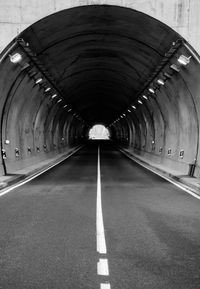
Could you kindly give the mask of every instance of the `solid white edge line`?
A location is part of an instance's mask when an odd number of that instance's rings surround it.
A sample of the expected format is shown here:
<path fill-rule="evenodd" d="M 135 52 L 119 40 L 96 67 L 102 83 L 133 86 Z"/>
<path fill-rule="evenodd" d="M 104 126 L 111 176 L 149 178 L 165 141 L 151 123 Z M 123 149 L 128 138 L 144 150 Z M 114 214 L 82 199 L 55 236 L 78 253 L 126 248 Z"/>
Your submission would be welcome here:
<path fill-rule="evenodd" d="M 43 170 L 38 173 L 37 173 L 32 176 L 28 177 L 23 181 L 22 181 L 15 185 L 10 186 L 8 189 L 5 189 L 1 190 L 0 197 L 19 187 L 27 183 L 36 178 L 47 171 L 51 169 L 59 164 L 63 162 L 74 154 L 83 147 L 80 147 L 78 148 L 74 151 L 68 155 L 63 159 L 59 161 L 54 164 Z"/>
<path fill-rule="evenodd" d="M 97 273 L 98 275 L 109 276 L 109 272 L 108 261 L 109 260 L 100 258 L 98 263 L 97 264 Z"/>
<path fill-rule="evenodd" d="M 136 158 L 130 156 L 125 152 L 123 150 L 119 149 L 120 151 L 121 152 L 127 156 L 129 158 L 137 163 L 141 166 L 147 169 L 157 175 L 171 183 L 184 191 L 191 195 L 199 200 L 200 200 L 200 196 L 194 193 L 189 189 L 186 188 L 180 184 L 179 184 L 167 177 L 162 175 L 162 174 L 159 173 L 154 170 L 143 164 L 139 161 L 135 159 Z"/>
<path fill-rule="evenodd" d="M 104 227 L 103 218 L 102 208 L 101 191 L 101 180 L 100 161 L 100 146 L 98 146 L 98 153 L 97 172 L 97 190 L 96 209 L 96 224 L 97 250 L 100 254 L 106 254 L 107 252 L 105 237 Z"/>

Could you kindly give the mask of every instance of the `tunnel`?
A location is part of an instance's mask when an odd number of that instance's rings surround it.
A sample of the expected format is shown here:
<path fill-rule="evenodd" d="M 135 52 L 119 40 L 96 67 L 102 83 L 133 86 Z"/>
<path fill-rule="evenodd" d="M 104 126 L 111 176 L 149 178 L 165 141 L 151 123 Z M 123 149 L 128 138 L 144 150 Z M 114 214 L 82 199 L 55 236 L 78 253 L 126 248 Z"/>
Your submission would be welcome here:
<path fill-rule="evenodd" d="M 191 46 L 178 34 L 169 27 L 155 19 L 143 13 L 128 8 L 106 5 L 91 5 L 64 10 L 46 17 L 30 26 L 15 38 L 2 52 L 0 62 L 1 83 L 0 87 L 1 119 L 1 175 L 11 174 L 36 162 L 41 161 L 86 141 L 88 137 L 88 131 L 94 124 L 101 124 L 109 129 L 112 141 L 121 146 L 130 148 L 132 152 L 143 157 L 157 164 L 161 164 L 167 169 L 172 167 L 181 175 L 200 176 L 199 165 L 199 56 Z"/>
<path fill-rule="evenodd" d="M 0 143 L 1 147 L 0 178 L 0 257 L 1 270 L 0 288 L 11 289 L 97 289 L 156 289 L 195 289 L 199 288 L 199 239 L 200 233 L 199 186 L 200 170 L 199 164 L 200 66 L 200 57 L 193 47 L 180 35 L 167 25 L 141 12 L 125 7 L 109 5 L 87 5 L 59 11 L 40 20 L 19 33 L 0 55 Z"/>

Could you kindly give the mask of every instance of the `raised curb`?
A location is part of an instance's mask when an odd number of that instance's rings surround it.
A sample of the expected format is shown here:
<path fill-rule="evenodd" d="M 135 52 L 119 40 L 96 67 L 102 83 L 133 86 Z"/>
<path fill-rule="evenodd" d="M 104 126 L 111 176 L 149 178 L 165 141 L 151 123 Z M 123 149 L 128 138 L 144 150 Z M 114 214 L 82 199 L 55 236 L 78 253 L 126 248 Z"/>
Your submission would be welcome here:
<path fill-rule="evenodd" d="M 137 163 L 145 165 L 145 167 L 150 169 L 156 173 L 157 172 L 161 175 L 174 181 L 182 185 L 187 189 L 200 196 L 200 184 L 198 185 L 193 184 L 182 178 L 172 173 L 168 172 L 150 164 L 149 163 L 144 161 L 139 158 L 134 154 L 130 153 L 129 151 L 125 150 L 122 148 L 118 147 L 117 149 L 125 155 L 125 156 L 134 161 L 137 161 Z"/>
<path fill-rule="evenodd" d="M 47 171 L 47 170 L 52 168 L 58 164 L 62 162 L 68 158 L 82 148 L 83 148 L 83 146 L 79 146 L 65 153 L 61 156 L 52 160 L 47 164 L 43 165 L 41 163 L 41 167 L 31 170 L 24 174 L 17 174 L 13 176 L 9 177 L 9 175 L 7 176 L 5 176 L 5 178 L 7 177 L 9 178 L 2 181 L 0 181 L 0 191 L 5 189 L 15 184 L 25 180 L 25 179 L 27 180 L 31 178 L 40 173 Z M 26 169 L 28 170 L 28 168 Z"/>

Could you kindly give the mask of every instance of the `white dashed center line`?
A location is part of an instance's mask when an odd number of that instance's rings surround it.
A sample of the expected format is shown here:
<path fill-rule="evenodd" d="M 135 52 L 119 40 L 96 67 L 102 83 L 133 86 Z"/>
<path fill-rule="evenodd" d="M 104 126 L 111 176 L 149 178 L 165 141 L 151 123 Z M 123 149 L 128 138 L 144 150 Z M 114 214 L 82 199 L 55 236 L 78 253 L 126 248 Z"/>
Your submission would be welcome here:
<path fill-rule="evenodd" d="M 96 212 L 96 234 L 97 252 L 101 255 L 98 262 L 97 263 L 97 274 L 101 276 L 109 276 L 109 272 L 108 259 L 106 258 L 107 250 L 105 236 L 104 227 L 103 216 L 102 207 L 101 186 L 101 180 L 100 159 L 100 146 L 98 146 L 98 152 L 97 173 L 97 191 Z M 100 289 L 111 289 L 110 283 L 108 282 L 106 283 L 100 283 Z"/>

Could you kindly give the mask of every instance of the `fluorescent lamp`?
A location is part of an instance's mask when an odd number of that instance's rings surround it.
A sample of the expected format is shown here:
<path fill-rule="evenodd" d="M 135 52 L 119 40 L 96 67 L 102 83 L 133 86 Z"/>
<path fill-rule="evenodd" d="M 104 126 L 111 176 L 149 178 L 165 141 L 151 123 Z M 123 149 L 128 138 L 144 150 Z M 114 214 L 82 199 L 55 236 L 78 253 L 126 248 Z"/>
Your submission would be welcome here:
<path fill-rule="evenodd" d="M 35 82 L 36 84 L 41 83 L 43 79 L 42 78 L 38 78 Z"/>
<path fill-rule="evenodd" d="M 140 104 L 143 104 L 141 100 L 138 100 L 139 105 Z"/>
<path fill-rule="evenodd" d="M 133 104 L 132 107 L 133 109 L 137 109 L 136 108 Z"/>
<path fill-rule="evenodd" d="M 128 109 L 127 111 L 130 113 L 131 111 Z"/>
<path fill-rule="evenodd" d="M 157 82 L 159 85 L 164 85 L 164 81 L 162 79 L 158 79 Z"/>
<path fill-rule="evenodd" d="M 68 105 L 64 105 L 63 108 L 66 108 L 67 106 Z"/>
<path fill-rule="evenodd" d="M 177 66 L 178 65 L 173 64 L 169 66 L 171 67 L 170 68 L 177 72 L 181 71 L 180 70 Z"/>
<path fill-rule="evenodd" d="M 51 98 L 53 99 L 54 98 L 58 95 L 57 94 L 53 94 Z"/>
<path fill-rule="evenodd" d="M 171 78 L 171 75 L 166 72 L 164 72 L 164 76 L 168 78 Z"/>
<path fill-rule="evenodd" d="M 45 90 L 45 92 L 47 92 L 51 90 L 50 86 L 49 88 L 48 86 Z"/>
<path fill-rule="evenodd" d="M 153 93 L 154 95 L 155 92 L 153 88 L 149 88 L 149 90 L 148 88 L 149 92 Z"/>
<path fill-rule="evenodd" d="M 16 53 L 12 55 L 9 55 L 10 59 L 11 62 L 15 64 L 20 63 L 22 60 L 22 55 L 20 53 Z"/>
<path fill-rule="evenodd" d="M 187 58 L 186 56 L 182 55 L 180 57 L 179 55 L 178 61 L 179 63 L 185 66 L 188 64 L 189 64 L 190 60 L 191 57 L 189 57 Z"/>
<path fill-rule="evenodd" d="M 147 100 L 148 100 L 147 96 L 143 95 L 142 97 Z"/>
<path fill-rule="evenodd" d="M 62 99 L 60 99 L 56 102 L 58 103 L 62 101 Z"/>

